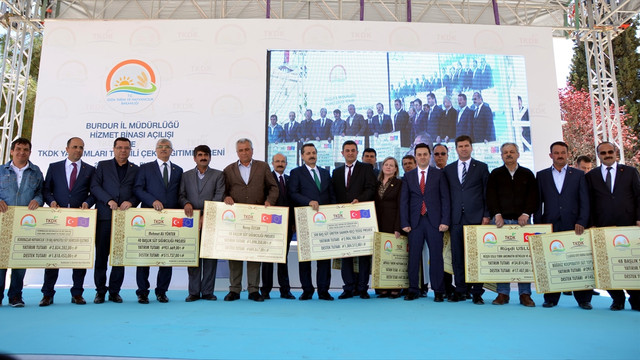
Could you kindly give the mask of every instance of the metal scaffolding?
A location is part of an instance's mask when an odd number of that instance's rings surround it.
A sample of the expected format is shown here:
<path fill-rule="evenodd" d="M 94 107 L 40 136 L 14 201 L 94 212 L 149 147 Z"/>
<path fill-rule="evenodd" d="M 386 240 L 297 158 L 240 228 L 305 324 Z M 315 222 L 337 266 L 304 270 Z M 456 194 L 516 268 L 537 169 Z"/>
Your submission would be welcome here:
<path fill-rule="evenodd" d="M 0 117 L 2 128 L 0 155 L 4 162 L 8 161 L 10 141 L 21 133 L 29 74 L 33 35 L 43 30 L 42 22 L 45 18 L 110 20 L 115 19 L 194 19 L 255 18 L 413 22 L 529 26 L 551 27 L 555 36 L 575 36 L 586 43 L 587 64 L 596 64 L 589 69 L 594 120 L 598 104 L 604 125 L 593 124 L 596 144 L 602 141 L 612 141 L 622 150 L 622 142 L 615 75 L 610 41 L 622 31 L 621 26 L 640 12 L 640 1 L 636 0 L 262 0 L 0 0 L 0 13 L 4 13 L 1 23 L 7 32 L 2 65 L 2 113 Z"/>

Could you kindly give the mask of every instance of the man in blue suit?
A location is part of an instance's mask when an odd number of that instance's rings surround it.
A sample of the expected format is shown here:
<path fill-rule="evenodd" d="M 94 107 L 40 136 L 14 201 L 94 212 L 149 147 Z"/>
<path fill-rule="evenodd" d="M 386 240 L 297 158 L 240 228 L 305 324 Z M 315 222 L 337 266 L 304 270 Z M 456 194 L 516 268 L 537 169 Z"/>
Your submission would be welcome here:
<path fill-rule="evenodd" d="M 472 136 L 476 142 L 495 141 L 496 139 L 494 120 L 493 112 L 492 111 L 488 104 L 484 103 L 482 96 L 479 92 L 474 92 L 472 99 L 475 107 L 473 125 L 474 133 Z"/>
<path fill-rule="evenodd" d="M 463 229 L 465 225 L 486 225 L 490 223 L 489 213 L 486 202 L 486 186 L 489 174 L 488 165 L 471 157 L 472 149 L 472 139 L 467 134 L 455 138 L 456 150 L 458 157 L 458 161 L 447 165 L 444 170 L 449 186 L 451 201 L 451 226 L 450 231 L 452 258 L 456 289 L 454 294 L 448 298 L 449 302 L 466 301 L 466 293 L 470 290 L 473 297 L 473 303 L 479 305 L 485 304 L 482 295 L 484 291 L 481 283 L 471 284 L 465 284 L 465 270 Z"/>
<path fill-rule="evenodd" d="M 169 161 L 172 151 L 172 142 L 167 139 L 159 139 L 156 145 L 157 160 L 140 166 L 134 185 L 134 194 L 140 199 L 143 208 L 153 208 L 158 211 L 165 209 L 174 209 L 181 208 L 178 201 L 180 183 L 183 169 Z M 142 304 L 149 304 L 149 267 L 138 267 L 136 273 L 138 302 Z M 157 284 L 155 292 L 158 301 L 166 304 L 169 300 L 166 295 L 171 279 L 172 267 L 160 267 L 157 276 Z"/>
<path fill-rule="evenodd" d="M 538 172 L 536 177 L 538 185 L 539 197 L 539 209 L 534 215 L 534 223 L 547 224 L 552 223 L 554 232 L 575 230 L 576 235 L 581 235 L 588 223 L 589 215 L 589 203 L 587 183 L 582 171 L 568 166 L 568 145 L 560 140 L 550 146 L 550 157 L 553 163 L 551 167 Z M 588 310 L 593 309 L 590 303 L 592 296 L 592 290 L 573 291 L 575 298 L 580 308 Z M 561 293 L 545 293 L 543 307 L 548 308 L 556 306 L 560 298 Z"/>
<path fill-rule="evenodd" d="M 390 115 L 384 113 L 384 107 L 382 103 L 377 103 L 376 105 L 377 115 L 374 116 L 372 121 L 374 125 L 374 129 L 377 131 L 373 131 L 371 135 L 377 136 L 378 134 L 382 134 L 389 133 L 393 131 L 393 126 L 392 121 Z"/>
<path fill-rule="evenodd" d="M 318 211 L 320 205 L 333 204 L 336 200 L 333 190 L 332 182 L 328 170 L 316 166 L 317 156 L 317 150 L 313 144 L 306 144 L 302 146 L 301 155 L 305 164 L 294 169 L 290 173 L 288 191 L 289 196 L 294 206 L 311 206 L 313 210 Z M 318 298 L 322 300 L 335 300 L 329 293 L 329 288 L 331 280 L 331 260 L 317 260 L 317 268 L 316 281 L 318 289 Z M 302 300 L 308 300 L 312 298 L 314 291 L 311 272 L 311 261 L 307 262 L 299 262 L 299 274 L 303 292 L 299 299 Z"/>
<path fill-rule="evenodd" d="M 95 172 L 95 168 L 81 161 L 85 144 L 81 138 L 73 137 L 67 141 L 66 151 L 69 157 L 62 161 L 50 164 L 43 186 L 43 196 L 46 203 L 52 208 L 62 207 L 88 209 L 94 205 L 95 199 L 90 193 L 91 179 Z M 43 297 L 39 305 L 46 306 L 53 304 L 54 289 L 60 269 L 45 269 L 42 289 Z M 72 303 L 82 305 L 87 303 L 83 297 L 83 284 L 87 269 L 72 269 L 73 285 L 71 289 Z"/>
<path fill-rule="evenodd" d="M 458 101 L 459 109 L 457 115 L 456 132 L 456 136 L 466 135 L 470 137 L 473 136 L 473 123 L 474 111 L 470 109 L 467 105 L 467 96 L 463 93 L 458 94 Z"/>
<path fill-rule="evenodd" d="M 327 118 L 327 108 L 320 108 L 320 118 L 314 121 L 313 126 L 313 138 L 318 141 L 323 140 L 328 140 L 332 137 L 331 130 L 333 123 L 333 121 Z"/>
<path fill-rule="evenodd" d="M 443 281 L 444 273 L 444 263 L 442 255 L 443 247 L 443 232 L 448 230 L 450 222 L 450 202 L 449 187 L 443 171 L 429 165 L 431 156 L 429 146 L 423 143 L 415 145 L 415 156 L 419 167 L 404 174 L 400 201 L 401 205 L 400 220 L 403 231 L 409 234 L 409 263 L 408 268 L 410 287 L 404 300 L 414 300 L 420 296 L 419 276 L 421 256 L 425 240 L 429 249 L 430 256 L 430 279 L 435 295 L 434 302 L 443 302 L 445 290 Z"/>
<path fill-rule="evenodd" d="M 128 161 L 131 150 L 131 143 L 129 139 L 121 137 L 115 140 L 113 150 L 114 158 L 99 162 L 91 183 L 91 194 L 95 196 L 98 220 L 96 230 L 96 248 L 94 274 L 94 280 L 96 287 L 96 295 L 93 302 L 97 304 L 104 303 L 107 290 L 109 293 L 108 300 L 117 303 L 122 303 L 122 299 L 119 294 L 124 278 L 125 268 L 121 266 L 112 266 L 108 288 L 107 285 L 107 267 L 110 248 L 112 210 L 125 210 L 138 205 L 139 201 L 133 192 L 134 183 L 139 167 Z"/>
<path fill-rule="evenodd" d="M 297 123 L 295 119 L 296 117 L 296 113 L 292 111 L 289 114 L 289 122 L 284 125 L 285 139 L 286 142 L 297 142 L 299 139 L 300 124 Z"/>

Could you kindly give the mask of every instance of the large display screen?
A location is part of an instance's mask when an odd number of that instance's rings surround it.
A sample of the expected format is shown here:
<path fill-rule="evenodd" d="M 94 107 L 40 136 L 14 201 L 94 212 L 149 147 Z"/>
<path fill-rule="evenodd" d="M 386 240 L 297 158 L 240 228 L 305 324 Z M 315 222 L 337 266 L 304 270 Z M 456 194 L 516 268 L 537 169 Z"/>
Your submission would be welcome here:
<path fill-rule="evenodd" d="M 266 125 L 266 152 L 268 162 L 275 153 L 283 153 L 288 159 L 287 172 L 302 163 L 299 150 L 303 143 L 314 143 L 318 151 L 318 165 L 331 170 L 344 162 L 340 149 L 345 140 L 353 140 L 358 143 L 359 158 L 366 147 L 376 149 L 378 165 L 389 155 L 400 161 L 405 154 L 412 154 L 415 143 L 444 144 L 449 148 L 449 163 L 457 159 L 454 142 L 456 136 L 467 135 L 473 139 L 473 157 L 489 164 L 490 169 L 501 166 L 500 145 L 506 142 L 517 143 L 520 149 L 519 164 L 533 169 L 533 158 L 527 105 L 529 101 L 524 56 L 507 55 L 424 52 L 327 51 L 293 50 L 268 50 L 268 91 Z"/>

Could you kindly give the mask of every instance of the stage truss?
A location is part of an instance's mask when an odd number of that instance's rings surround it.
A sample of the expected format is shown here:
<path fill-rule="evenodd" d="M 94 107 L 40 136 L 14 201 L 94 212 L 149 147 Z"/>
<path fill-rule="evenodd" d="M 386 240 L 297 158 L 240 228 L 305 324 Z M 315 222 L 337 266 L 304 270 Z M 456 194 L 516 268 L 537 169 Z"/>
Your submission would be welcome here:
<path fill-rule="evenodd" d="M 413 22 L 551 27 L 555 36 L 574 37 L 585 42 L 593 117 L 599 108 L 602 124 L 594 124 L 595 144 L 609 140 L 622 149 L 617 89 L 611 46 L 611 40 L 624 30 L 625 24 L 640 12 L 640 1 L 634 0 L 425 0 L 190 0 L 16 0 L 0 0 L 0 22 L 7 32 L 0 71 L 2 78 L 2 111 L 0 115 L 0 157 L 3 163 L 9 161 L 10 143 L 22 132 L 31 58 L 33 36 L 43 31 L 43 20 L 47 18 L 108 20 L 115 19 L 193 19 L 254 18 Z M 620 150 L 621 162 L 624 162 L 624 152 Z"/>

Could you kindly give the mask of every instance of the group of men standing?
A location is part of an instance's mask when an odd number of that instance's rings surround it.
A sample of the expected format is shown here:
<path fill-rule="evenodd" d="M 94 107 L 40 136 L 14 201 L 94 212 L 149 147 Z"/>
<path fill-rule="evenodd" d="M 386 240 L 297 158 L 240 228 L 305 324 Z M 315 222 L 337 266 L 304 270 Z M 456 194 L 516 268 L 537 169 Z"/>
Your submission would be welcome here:
<path fill-rule="evenodd" d="M 189 218 L 208 201 L 223 201 L 230 206 L 236 203 L 270 206 L 309 206 L 317 211 L 320 205 L 372 201 L 378 188 L 372 164 L 358 161 L 358 144 L 349 140 L 341 144 L 345 164 L 330 172 L 317 166 L 317 150 L 313 144 L 305 143 L 300 148 L 303 164 L 285 175 L 287 160 L 281 153 L 272 157 L 273 172 L 267 163 L 253 158 L 253 144 L 248 138 L 236 141 L 237 160 L 221 171 L 210 167 L 211 151 L 207 145 L 198 145 L 193 152 L 195 167 L 186 172 L 170 161 L 173 146 L 168 139 L 157 140 L 156 148 L 157 160 L 139 166 L 128 161 L 132 143 L 126 138 L 115 139 L 113 148 L 114 158 L 99 162 L 96 168 L 81 161 L 85 143 L 75 136 L 67 142 L 67 159 L 51 164 L 45 179 L 37 166 L 30 162 L 31 143 L 25 138 L 16 139 L 11 146 L 12 161 L 1 166 L 0 212 L 6 212 L 8 206 L 27 206 L 33 210 L 46 203 L 51 207 L 89 208 L 95 204 L 98 212 L 96 232 L 95 303 L 123 301 L 119 294 L 124 278 L 124 267 L 113 267 L 107 284 L 107 270 L 112 211 L 139 206 L 157 210 L 181 208 Z M 442 254 L 443 233 L 450 230 L 455 286 L 448 298 L 450 302 L 465 301 L 470 294 L 474 304 L 484 305 L 482 284 L 466 284 L 464 275 L 463 226 L 494 223 L 498 227 L 511 224 L 551 223 L 555 232 L 571 230 L 580 235 L 588 226 L 640 226 L 640 178 L 636 169 L 617 163 L 616 150 L 612 143 L 604 142 L 597 146 L 597 154 L 602 165 L 586 173 L 568 166 L 569 148 L 564 142 L 554 142 L 550 148 L 551 167 L 534 173 L 518 164 L 519 150 L 515 143 L 503 143 L 500 149 L 504 165 L 489 172 L 486 164 L 472 158 L 472 138 L 464 134 L 454 139 L 458 160 L 447 165 L 448 149 L 445 145 L 416 144 L 413 157 L 405 156 L 406 166 L 400 194 L 400 226 L 409 238 L 409 286 L 404 300 L 414 300 L 421 296 L 420 269 L 422 249 L 426 243 L 430 254 L 430 279 L 435 302 L 445 301 L 446 287 Z M 344 285 L 339 300 L 353 297 L 368 298 L 371 257 L 362 255 L 359 259 L 359 272 L 354 271 L 353 258 L 343 259 L 341 272 Z M 217 300 L 214 294 L 217 259 L 201 259 L 198 267 L 189 268 L 189 294 L 185 301 Z M 248 299 L 260 302 L 269 298 L 273 285 L 273 264 L 248 261 L 247 265 Z M 317 261 L 316 281 L 319 300 L 334 300 L 330 293 L 331 267 L 329 259 Z M 242 289 L 243 261 L 229 261 L 230 285 L 225 301 L 238 300 Z M 23 307 L 22 286 L 25 269 L 13 269 L 8 297 L 11 306 Z M 299 300 L 310 300 L 315 292 L 310 262 L 300 262 L 299 269 L 302 292 Z M 53 305 L 58 269 L 46 269 L 40 306 Z M 136 274 L 138 303 L 149 304 L 149 267 L 137 267 Z M 155 293 L 158 302 L 168 302 L 167 292 L 171 279 L 172 267 L 161 267 L 158 272 Z M 84 305 L 83 286 L 86 270 L 74 268 L 71 302 Z M 292 299 L 287 264 L 279 264 L 277 273 L 281 298 Z M 536 306 L 531 298 L 531 284 L 519 283 L 519 302 L 526 307 Z M 510 284 L 497 284 L 498 295 L 492 304 L 501 305 L 510 302 Z M 625 298 L 623 290 L 611 290 L 612 310 L 624 310 Z M 581 309 L 591 309 L 591 291 L 577 291 L 573 293 Z M 631 309 L 640 311 L 640 291 L 629 289 Z M 544 308 L 557 305 L 560 294 L 545 294 Z M 0 304 L 4 293 L 5 269 L 0 269 Z M 295 229 L 294 222 L 290 220 L 287 250 Z"/>
<path fill-rule="evenodd" d="M 483 101 L 482 95 L 479 91 L 473 93 L 471 106 L 467 106 L 467 95 L 460 93 L 457 97 L 457 109 L 454 105 L 450 96 L 444 96 L 442 105 L 438 105 L 435 94 L 431 92 L 427 94 L 427 100 L 424 106 L 421 99 L 417 98 L 411 102 L 408 111 L 403 110 L 403 101 L 399 99 L 394 100 L 395 114 L 386 114 L 383 103 L 376 103 L 375 110 L 367 108 L 366 117 L 358 113 L 354 104 L 348 104 L 348 116 L 343 120 L 341 110 L 335 108 L 332 119 L 328 118 L 326 108 L 320 108 L 320 117 L 314 121 L 312 109 L 307 109 L 301 122 L 296 121 L 296 114 L 293 110 L 289 114 L 289 120 L 282 125 L 279 124 L 277 115 L 271 115 L 267 129 L 268 143 L 296 142 L 301 145 L 311 141 L 332 140 L 337 136 L 373 136 L 400 131 L 402 147 L 410 147 L 417 138 L 424 138 L 437 142 L 445 142 L 461 135 L 467 135 L 479 142 L 496 140 L 494 116 L 490 106 Z"/>

